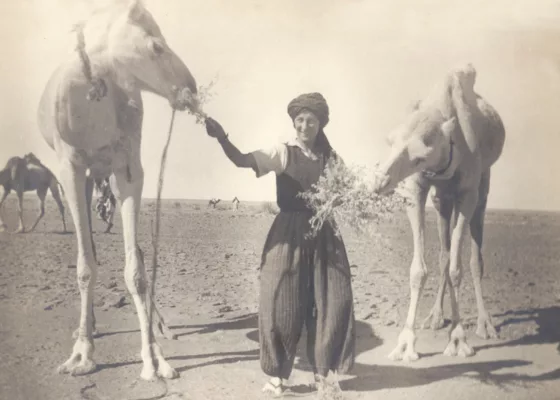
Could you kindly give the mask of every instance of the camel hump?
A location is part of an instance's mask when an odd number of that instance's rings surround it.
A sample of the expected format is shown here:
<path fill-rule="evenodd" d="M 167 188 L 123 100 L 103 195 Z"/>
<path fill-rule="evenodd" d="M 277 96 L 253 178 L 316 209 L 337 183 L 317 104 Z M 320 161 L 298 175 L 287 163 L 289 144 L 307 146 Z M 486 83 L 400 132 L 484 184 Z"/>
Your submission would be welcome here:
<path fill-rule="evenodd" d="M 17 181 L 25 176 L 25 170 L 26 166 L 25 164 L 25 160 L 21 158 L 16 156 L 9 159 L 6 166 L 10 171 L 10 177 L 13 182 Z"/>

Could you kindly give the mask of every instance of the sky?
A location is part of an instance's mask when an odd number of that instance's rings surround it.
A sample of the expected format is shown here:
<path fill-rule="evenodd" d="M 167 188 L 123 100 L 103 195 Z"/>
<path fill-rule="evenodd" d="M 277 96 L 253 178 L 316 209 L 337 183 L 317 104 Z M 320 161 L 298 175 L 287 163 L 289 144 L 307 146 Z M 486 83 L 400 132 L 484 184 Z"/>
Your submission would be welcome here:
<path fill-rule="evenodd" d="M 506 127 L 506 142 L 502 156 L 492 169 L 489 208 L 560 210 L 560 180 L 557 176 L 560 147 L 560 31 L 560 1 L 502 0 L 487 1 L 423 0 L 144 0 L 145 5 L 157 21 L 169 45 L 184 60 L 200 86 L 215 81 L 212 98 L 203 108 L 224 126 L 234 144 L 246 153 L 292 137 L 293 129 L 285 108 L 290 100 L 302 92 L 320 91 L 326 98 L 332 114 L 325 130 L 333 146 L 349 164 L 371 167 L 389 154 L 385 136 L 402 120 L 407 106 L 414 100 L 423 97 L 448 70 L 463 62 L 472 62 L 478 73 L 475 89 L 497 109 Z M 10 157 L 32 151 L 57 174 L 56 156 L 39 135 L 36 118 L 38 102 L 49 75 L 72 49 L 71 25 L 87 10 L 85 0 L 21 0 L 1 3 L 1 31 L 4 55 L 0 64 L 0 165 Z M 236 168 L 223 154 L 220 147 L 188 113 L 177 114 L 167 163 L 163 198 L 217 198 L 259 201 L 275 199 L 275 183 L 273 174 L 257 179 L 251 170 Z M 167 100 L 145 93 L 142 156 L 145 172 L 144 197 L 155 198 L 160 159 L 171 114 Z"/>

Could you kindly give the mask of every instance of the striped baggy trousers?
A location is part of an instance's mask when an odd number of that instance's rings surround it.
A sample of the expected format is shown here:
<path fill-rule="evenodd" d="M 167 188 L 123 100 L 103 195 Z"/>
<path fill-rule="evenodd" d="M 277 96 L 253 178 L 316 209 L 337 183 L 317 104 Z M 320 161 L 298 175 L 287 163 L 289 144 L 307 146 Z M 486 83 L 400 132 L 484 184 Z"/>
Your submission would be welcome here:
<path fill-rule="evenodd" d="M 325 224 L 320 233 L 313 239 L 308 239 L 304 236 L 309 232 L 309 212 L 280 212 L 274 221 L 266 240 L 263 253 L 260 274 L 259 327 L 261 369 L 266 375 L 286 379 L 290 376 L 297 346 L 304 324 L 308 333 L 307 344 L 307 356 L 315 372 L 325 377 L 330 370 L 346 374 L 354 364 L 355 324 L 350 268 L 342 238 L 336 236 L 331 225 Z"/>

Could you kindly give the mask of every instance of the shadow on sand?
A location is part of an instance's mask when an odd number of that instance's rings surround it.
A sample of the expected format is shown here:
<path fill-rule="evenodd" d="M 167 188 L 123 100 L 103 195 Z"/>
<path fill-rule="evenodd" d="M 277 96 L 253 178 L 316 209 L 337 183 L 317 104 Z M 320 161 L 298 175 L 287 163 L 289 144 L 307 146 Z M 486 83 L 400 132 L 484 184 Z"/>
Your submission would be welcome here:
<path fill-rule="evenodd" d="M 560 379 L 560 368 L 538 375 L 527 375 L 516 373 L 495 373 L 502 369 L 531 365 L 531 361 L 512 359 L 488 362 L 478 362 L 454 363 L 422 368 L 399 365 L 379 365 L 356 363 L 351 374 L 356 376 L 341 381 L 341 388 L 345 390 L 364 392 L 392 388 L 403 388 L 429 384 L 462 376 L 466 379 L 470 379 L 504 388 Z M 549 308 L 512 311 L 496 316 L 505 318 L 497 327 L 498 329 L 509 325 L 533 322 L 537 324 L 537 333 L 526 335 L 518 339 L 477 346 L 476 350 L 523 345 L 540 344 L 552 344 L 560 342 L 560 307 L 549 307 Z M 258 344 L 258 322 L 256 314 L 248 314 L 236 318 L 211 324 L 170 326 L 174 329 L 193 329 L 189 332 L 177 334 L 180 336 L 211 333 L 221 331 L 250 329 L 245 337 Z M 212 359 L 203 363 L 176 368 L 179 372 L 210 365 L 231 364 L 243 361 L 259 361 L 259 349 L 212 353 L 167 357 L 171 360 Z M 383 342 L 375 333 L 370 325 L 361 321 L 356 321 L 356 356 L 380 346 Z M 312 371 L 305 354 L 305 332 L 303 332 L 298 350 L 295 368 L 306 371 Z M 99 365 L 99 370 L 141 363 L 139 361 Z M 312 391 L 311 386 L 299 385 L 290 389 L 295 393 L 306 393 Z M 430 356 L 423 353 L 423 357 Z"/>

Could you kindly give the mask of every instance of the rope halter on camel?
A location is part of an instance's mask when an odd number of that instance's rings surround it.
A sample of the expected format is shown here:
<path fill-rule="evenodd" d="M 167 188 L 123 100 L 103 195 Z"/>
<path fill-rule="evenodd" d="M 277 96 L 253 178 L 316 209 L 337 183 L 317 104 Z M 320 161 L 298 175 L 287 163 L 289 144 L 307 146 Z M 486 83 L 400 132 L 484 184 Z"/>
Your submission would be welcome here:
<path fill-rule="evenodd" d="M 100 78 L 94 77 L 92 72 L 91 63 L 86 51 L 86 45 L 83 31 L 84 25 L 83 23 L 78 23 L 73 27 L 73 31 L 77 33 L 77 41 L 76 50 L 82 62 L 82 69 L 85 76 L 92 86 L 88 92 L 86 98 L 91 101 L 100 101 L 107 93 L 107 87 L 105 81 Z"/>

